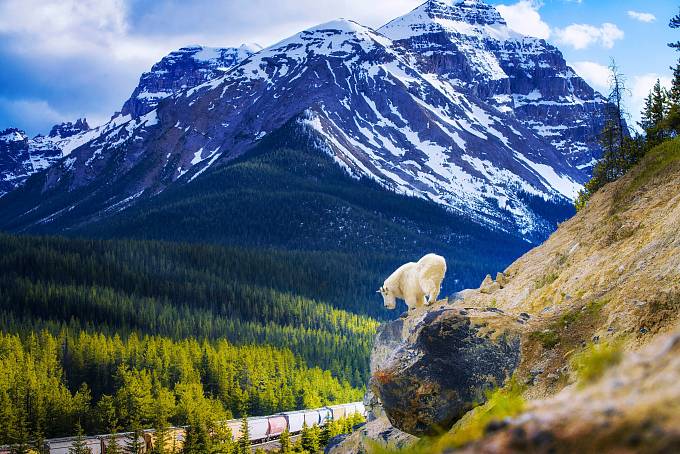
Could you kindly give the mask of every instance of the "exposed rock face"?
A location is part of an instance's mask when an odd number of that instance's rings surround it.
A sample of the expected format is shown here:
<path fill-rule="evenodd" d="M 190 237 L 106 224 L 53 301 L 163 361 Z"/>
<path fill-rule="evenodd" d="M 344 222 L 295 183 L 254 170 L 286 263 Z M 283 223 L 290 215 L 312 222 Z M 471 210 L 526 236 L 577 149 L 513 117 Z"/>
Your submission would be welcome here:
<path fill-rule="evenodd" d="M 25 132 L 16 128 L 10 128 L 0 133 L 0 196 L 22 185 L 28 177 L 51 166 L 75 148 L 89 140 L 91 130 L 85 118 L 72 122 L 68 122 L 53 126 L 48 136 L 38 135 L 32 139 L 27 136 Z"/>
<path fill-rule="evenodd" d="M 486 391 L 503 385 L 519 364 L 520 345 L 515 322 L 496 312 L 473 311 L 474 313 L 444 305 L 440 305 L 424 313 L 412 315 L 386 324 L 379 330 L 372 357 L 372 377 L 370 387 L 379 399 L 386 415 L 395 427 L 405 432 L 418 436 L 436 433 L 447 430 L 470 409 L 484 401 Z"/>
<path fill-rule="evenodd" d="M 613 369 L 598 383 L 585 389 L 574 387 L 567 388 L 551 399 L 532 403 L 528 411 L 517 418 L 495 424 L 488 431 L 488 436 L 461 452 L 474 453 L 512 453 L 516 452 L 555 453 L 591 452 L 606 453 L 640 452 L 651 453 L 680 452 L 680 411 L 677 406 L 680 401 L 680 332 L 662 337 L 639 353 L 628 355 L 620 365 Z"/>
<path fill-rule="evenodd" d="M 419 67 L 425 72 L 437 75 L 457 87 L 465 88 L 502 111 L 515 117 L 566 155 L 573 165 L 589 173 L 601 151 L 593 139 L 602 128 L 604 98 L 594 90 L 568 66 L 560 51 L 542 39 L 521 35 L 509 29 L 505 21 L 494 7 L 479 0 L 430 0 L 406 15 L 391 22 L 378 31 L 421 57 Z"/>
<path fill-rule="evenodd" d="M 349 435 L 343 435 L 335 438 L 325 449 L 325 454 L 364 454 L 371 452 L 366 442 L 388 446 L 392 449 L 404 449 L 416 442 L 417 438 L 401 431 L 393 427 L 387 418 L 383 416 L 377 419 L 370 421 L 358 430 Z"/>
<path fill-rule="evenodd" d="M 87 122 L 86 118 L 77 119 L 76 122 L 67 122 L 57 125 L 53 126 L 49 134 L 49 138 L 57 138 L 55 137 L 66 138 L 71 137 L 77 134 L 87 131 L 91 129 Z"/>
<path fill-rule="evenodd" d="M 201 46 L 191 46 L 182 48 L 169 54 L 154 65 L 149 72 L 144 73 L 141 77 L 138 85 L 129 99 L 124 104 L 120 115 L 136 118 L 140 117 L 155 109 L 159 101 L 179 91 L 194 87 L 222 75 L 230 68 L 240 63 L 254 53 L 262 49 L 258 45 L 243 45 L 237 48 L 213 48 Z"/>
<path fill-rule="evenodd" d="M 30 159 L 28 138 L 24 132 L 15 128 L 10 128 L 0 132 L 0 195 L 1 195 L 11 190 L 31 172 L 33 168 Z"/>

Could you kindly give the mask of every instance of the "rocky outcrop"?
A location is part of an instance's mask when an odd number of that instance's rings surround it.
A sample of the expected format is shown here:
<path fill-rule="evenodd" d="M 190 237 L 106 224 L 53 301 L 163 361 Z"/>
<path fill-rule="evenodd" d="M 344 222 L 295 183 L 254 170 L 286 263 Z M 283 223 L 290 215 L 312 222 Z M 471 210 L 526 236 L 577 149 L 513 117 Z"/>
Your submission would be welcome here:
<path fill-rule="evenodd" d="M 329 442 L 325 450 L 325 454 L 365 454 L 372 451 L 371 447 L 376 445 L 383 446 L 387 446 L 391 449 L 405 449 L 417 442 L 417 438 L 409 434 L 403 432 L 393 427 L 387 418 L 383 416 L 368 422 L 358 430 L 349 435 L 344 435 L 337 437 Z"/>
<path fill-rule="evenodd" d="M 468 411 L 485 400 L 487 391 L 503 385 L 519 364 L 520 348 L 517 322 L 497 312 L 459 309 L 442 304 L 421 314 L 411 315 L 383 325 L 378 332 L 371 360 L 372 376 L 370 387 L 381 405 L 378 415 L 383 411 L 395 427 L 405 432 L 418 436 L 435 434 L 447 430 Z M 375 402 L 369 402 L 369 406 L 375 414 Z"/>
<path fill-rule="evenodd" d="M 385 25 L 379 31 L 402 46 L 419 55 L 421 70 L 439 76 L 457 86 L 463 86 L 480 98 L 516 118 L 548 141 L 569 159 L 572 164 L 588 173 L 601 153 L 598 145 L 592 142 L 604 124 L 603 107 L 606 101 L 568 66 L 561 52 L 543 39 L 521 35 L 509 29 L 505 21 L 494 7 L 480 0 L 453 1 L 449 0 L 430 0 L 408 14 Z"/>
<path fill-rule="evenodd" d="M 439 306 L 417 317 L 403 318 L 382 328 L 376 341 L 376 363 L 371 386 L 395 426 L 426 434 L 438 425 L 433 408 L 447 408 L 439 383 L 451 383 L 458 369 L 444 365 L 479 357 L 479 364 L 464 364 L 473 371 L 489 370 L 487 374 L 471 372 L 468 390 L 486 386 L 490 377 L 503 375 L 485 360 L 505 364 L 504 371 L 514 372 L 512 385 L 497 393 L 486 405 L 481 401 L 436 442 L 417 452 L 439 453 L 460 452 L 480 453 L 673 452 L 680 451 L 680 386 L 680 218 L 680 138 L 653 149 L 630 174 L 598 191 L 583 211 L 565 223 L 542 245 L 524 255 L 494 280 L 489 275 L 480 288 L 460 292 L 451 306 Z M 463 407 L 460 393 L 447 398 L 455 410 Z M 404 342 L 400 345 L 393 339 L 401 328 Z M 416 389 L 414 376 L 423 379 L 424 388 Z M 515 340 L 521 341 L 521 354 L 516 357 Z M 460 314 L 446 317 L 451 321 L 442 324 L 443 313 Z M 447 371 L 445 377 L 432 371 Z M 437 386 L 430 386 L 432 376 Z"/>
<path fill-rule="evenodd" d="M 130 97 L 124 104 L 120 114 L 124 116 L 128 115 L 132 118 L 138 118 L 154 110 L 161 100 L 177 92 L 189 89 L 222 75 L 230 68 L 237 65 L 257 51 L 262 50 L 258 45 L 243 45 L 237 48 L 214 48 L 195 45 L 181 48 L 172 52 L 153 65 L 150 71 L 142 74 L 138 85 Z"/>

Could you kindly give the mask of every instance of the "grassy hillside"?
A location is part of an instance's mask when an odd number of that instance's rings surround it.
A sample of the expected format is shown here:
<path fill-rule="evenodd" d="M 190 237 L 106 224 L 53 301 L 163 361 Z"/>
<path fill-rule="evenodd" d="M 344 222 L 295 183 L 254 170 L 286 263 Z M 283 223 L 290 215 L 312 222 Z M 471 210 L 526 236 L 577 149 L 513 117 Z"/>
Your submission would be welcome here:
<path fill-rule="evenodd" d="M 680 377 L 680 139 L 672 139 L 649 150 L 638 165 L 621 178 L 600 188 L 578 214 L 561 225 L 548 241 L 521 257 L 506 269 L 502 287 L 465 291 L 457 305 L 473 308 L 493 307 L 514 319 L 525 313 L 526 323 L 510 326 L 523 336 L 521 362 L 508 386 L 489 394 L 487 402 L 468 413 L 442 438 L 403 450 L 409 453 L 444 453 L 474 441 L 461 452 L 504 452 L 518 449 L 533 452 L 676 452 L 680 444 L 680 387 L 676 386 Z"/>

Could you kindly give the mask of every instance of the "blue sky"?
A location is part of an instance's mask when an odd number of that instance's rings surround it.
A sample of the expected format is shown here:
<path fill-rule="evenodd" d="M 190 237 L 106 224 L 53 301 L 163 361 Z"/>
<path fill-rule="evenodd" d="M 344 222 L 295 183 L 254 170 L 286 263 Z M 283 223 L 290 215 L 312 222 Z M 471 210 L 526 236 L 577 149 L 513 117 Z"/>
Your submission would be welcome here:
<path fill-rule="evenodd" d="M 250 42 L 267 46 L 310 26 L 340 17 L 350 18 L 369 26 L 377 27 L 417 6 L 423 0 L 225 0 L 0 0 L 0 129 L 15 126 L 27 130 L 29 134 L 46 133 L 53 124 L 85 116 L 94 124 L 105 122 L 122 104 L 134 88 L 141 73 L 169 51 L 188 44 L 227 46 Z M 643 97 L 658 76 L 668 83 L 671 73 L 669 67 L 679 55 L 664 45 L 680 38 L 680 32 L 667 28 L 668 19 L 678 11 L 678 4 L 671 0 L 487 0 L 499 8 L 512 26 L 525 33 L 546 38 L 562 50 L 568 62 L 597 89 L 604 91 L 607 77 L 606 66 L 613 56 L 627 77 L 631 95 L 629 107 L 635 118 Z"/>

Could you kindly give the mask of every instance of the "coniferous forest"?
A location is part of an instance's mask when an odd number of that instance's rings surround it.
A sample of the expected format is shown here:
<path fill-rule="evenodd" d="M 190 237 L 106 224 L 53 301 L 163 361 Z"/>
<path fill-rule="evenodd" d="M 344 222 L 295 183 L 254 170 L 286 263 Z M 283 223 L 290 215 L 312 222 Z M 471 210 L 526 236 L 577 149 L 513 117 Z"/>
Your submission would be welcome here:
<path fill-rule="evenodd" d="M 88 433 L 130 430 L 164 424 L 189 424 L 193 418 L 209 417 L 216 420 L 240 416 L 266 414 L 360 399 L 368 368 L 369 350 L 377 322 L 369 316 L 350 313 L 341 307 L 355 307 L 358 296 L 376 277 L 371 268 L 350 266 L 349 257 L 338 254 L 295 253 L 142 241 L 109 241 L 1 236 L 0 248 L 0 444 L 40 438 L 75 434 L 78 423 Z"/>

